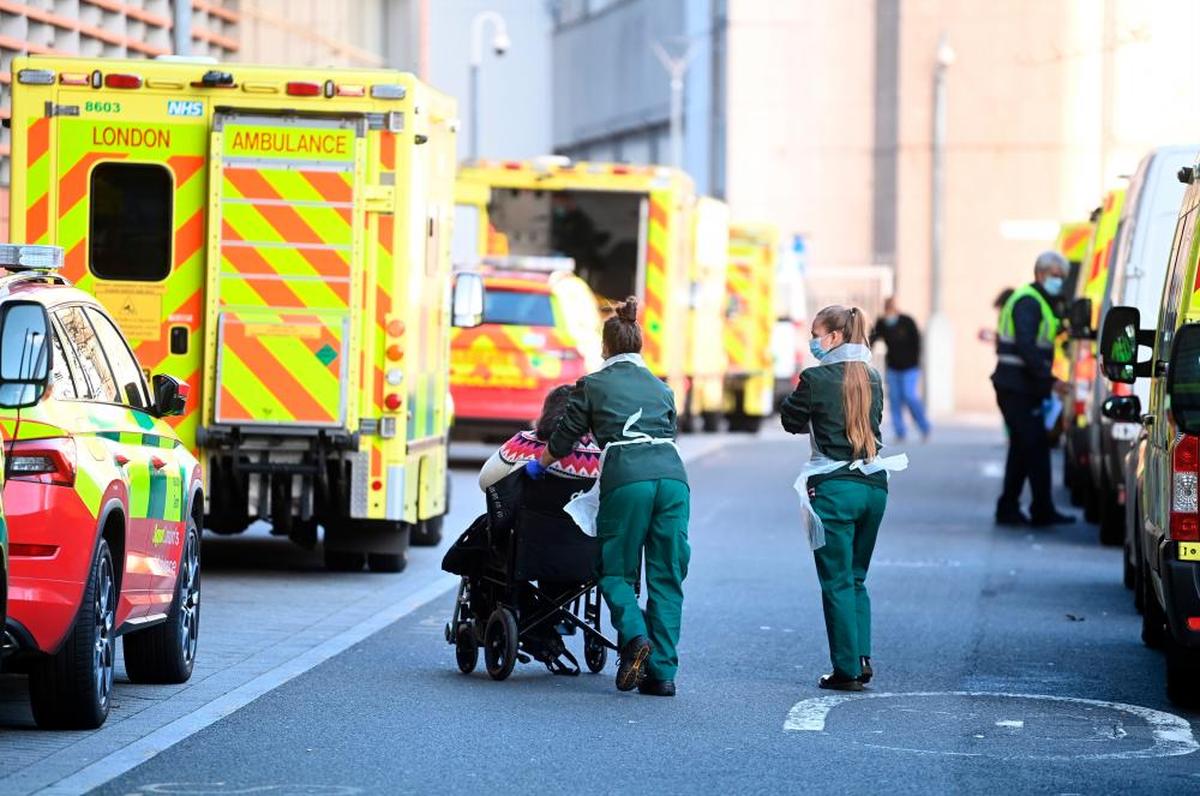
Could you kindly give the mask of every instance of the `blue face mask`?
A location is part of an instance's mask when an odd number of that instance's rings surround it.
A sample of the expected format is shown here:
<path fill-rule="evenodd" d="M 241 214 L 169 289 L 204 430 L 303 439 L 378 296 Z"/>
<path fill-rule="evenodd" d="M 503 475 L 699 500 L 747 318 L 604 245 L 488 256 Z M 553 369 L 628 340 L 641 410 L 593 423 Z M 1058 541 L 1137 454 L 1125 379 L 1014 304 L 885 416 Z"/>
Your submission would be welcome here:
<path fill-rule="evenodd" d="M 1061 294 L 1063 287 L 1063 278 L 1056 276 L 1048 276 L 1043 283 L 1044 290 L 1051 296 L 1057 296 Z"/>
<path fill-rule="evenodd" d="M 820 338 L 811 338 L 809 342 L 811 354 L 819 361 L 823 359 L 829 352 L 823 348 L 820 342 Z"/>

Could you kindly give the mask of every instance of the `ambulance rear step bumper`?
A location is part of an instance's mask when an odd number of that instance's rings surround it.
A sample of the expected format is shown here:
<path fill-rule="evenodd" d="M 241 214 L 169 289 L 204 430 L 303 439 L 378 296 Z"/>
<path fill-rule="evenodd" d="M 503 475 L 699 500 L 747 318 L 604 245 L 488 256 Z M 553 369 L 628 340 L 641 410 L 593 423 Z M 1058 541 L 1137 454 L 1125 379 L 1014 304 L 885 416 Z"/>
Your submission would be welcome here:
<path fill-rule="evenodd" d="M 357 451 L 359 447 L 359 434 L 349 432 L 342 429 L 326 429 L 307 427 L 268 427 L 211 425 L 198 428 L 196 438 L 198 446 L 208 449 L 218 448 L 228 450 L 272 448 L 272 440 L 295 442 L 311 440 L 316 443 L 314 447 L 337 451 Z"/>

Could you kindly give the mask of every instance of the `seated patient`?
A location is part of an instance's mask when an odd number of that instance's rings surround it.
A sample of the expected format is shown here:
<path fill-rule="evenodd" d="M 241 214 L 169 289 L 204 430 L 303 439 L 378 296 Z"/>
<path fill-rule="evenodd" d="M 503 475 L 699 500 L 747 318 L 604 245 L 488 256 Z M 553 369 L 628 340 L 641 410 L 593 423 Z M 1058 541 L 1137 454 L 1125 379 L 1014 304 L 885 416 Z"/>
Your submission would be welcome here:
<path fill-rule="evenodd" d="M 545 397 L 541 415 L 535 422 L 532 430 L 520 432 L 504 443 L 483 465 L 479 478 L 480 489 L 485 489 L 531 461 L 539 458 L 564 411 L 572 390 L 570 386 L 563 385 L 552 389 Z M 571 454 L 556 462 L 547 469 L 548 475 L 577 482 L 579 489 L 588 490 L 600 473 L 600 449 L 592 437 L 588 435 L 577 442 Z"/>

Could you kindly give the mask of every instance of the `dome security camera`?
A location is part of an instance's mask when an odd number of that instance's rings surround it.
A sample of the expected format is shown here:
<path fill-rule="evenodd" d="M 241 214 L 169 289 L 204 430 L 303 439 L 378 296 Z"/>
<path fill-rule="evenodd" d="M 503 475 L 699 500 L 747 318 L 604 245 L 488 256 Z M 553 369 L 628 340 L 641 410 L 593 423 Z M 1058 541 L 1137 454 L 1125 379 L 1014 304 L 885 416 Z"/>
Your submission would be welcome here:
<path fill-rule="evenodd" d="M 511 41 L 506 32 L 502 30 L 497 32 L 493 39 L 492 44 L 494 51 L 497 56 L 503 56 L 511 48 Z"/>

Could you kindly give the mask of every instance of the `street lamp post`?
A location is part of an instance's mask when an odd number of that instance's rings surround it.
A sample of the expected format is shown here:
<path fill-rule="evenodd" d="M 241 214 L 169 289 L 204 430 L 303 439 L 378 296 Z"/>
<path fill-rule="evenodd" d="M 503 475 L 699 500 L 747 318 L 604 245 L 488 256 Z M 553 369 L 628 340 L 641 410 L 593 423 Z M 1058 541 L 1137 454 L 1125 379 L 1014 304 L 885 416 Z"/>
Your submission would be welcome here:
<path fill-rule="evenodd" d="M 946 74 L 956 57 L 944 32 L 938 41 L 933 74 L 933 112 L 931 146 L 930 301 L 931 312 L 927 332 L 928 345 L 925 366 L 926 397 L 931 413 L 944 414 L 954 411 L 954 348 L 953 329 L 944 310 L 942 277 L 944 254 L 944 225 L 945 191 L 944 168 L 946 129 L 947 125 Z"/>
<path fill-rule="evenodd" d="M 479 105 L 479 73 L 483 58 L 483 38 L 485 26 L 490 23 L 493 29 L 492 47 L 497 56 L 502 56 L 507 52 L 511 45 L 505 20 L 499 13 L 493 10 L 485 10 L 476 14 L 471 23 L 472 46 L 469 73 L 469 104 L 470 108 L 469 139 L 469 158 L 473 161 L 478 158 Z"/>
<path fill-rule="evenodd" d="M 670 77 L 670 87 L 671 91 L 669 125 L 671 156 L 671 167 L 683 168 L 683 126 L 685 77 L 691 58 L 693 48 L 690 43 L 682 56 L 673 58 L 659 42 L 651 42 L 656 56 Z"/>

